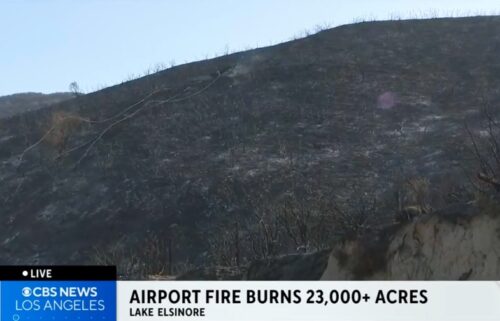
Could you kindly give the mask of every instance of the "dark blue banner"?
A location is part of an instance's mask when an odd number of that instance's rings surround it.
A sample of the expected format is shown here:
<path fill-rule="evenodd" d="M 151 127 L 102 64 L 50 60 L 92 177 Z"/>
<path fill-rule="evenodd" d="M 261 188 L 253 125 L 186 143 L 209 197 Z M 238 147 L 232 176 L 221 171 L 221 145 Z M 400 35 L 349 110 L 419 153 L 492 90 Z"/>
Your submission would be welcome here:
<path fill-rule="evenodd" d="M 1 302 L 0 321 L 45 320 L 51 320 L 94 321 L 98 320 L 105 321 L 116 321 L 116 281 L 0 281 L 0 298 Z"/>

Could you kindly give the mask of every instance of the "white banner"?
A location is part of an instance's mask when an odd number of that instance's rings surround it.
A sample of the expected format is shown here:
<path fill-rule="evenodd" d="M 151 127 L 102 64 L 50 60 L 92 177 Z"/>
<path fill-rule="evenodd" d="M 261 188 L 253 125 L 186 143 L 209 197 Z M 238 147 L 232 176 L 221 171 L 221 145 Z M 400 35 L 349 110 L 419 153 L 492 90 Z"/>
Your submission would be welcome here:
<path fill-rule="evenodd" d="M 500 320 L 500 282 L 486 281 L 482 282 L 464 281 L 451 282 L 417 281 L 402 282 L 398 281 L 342 281 L 321 282 L 283 281 L 219 281 L 119 281 L 117 289 L 118 320 L 122 321 L 135 320 L 163 320 L 167 319 L 221 321 L 256 320 L 379 320 L 383 321 L 394 320 L 428 321 L 433 320 Z"/>

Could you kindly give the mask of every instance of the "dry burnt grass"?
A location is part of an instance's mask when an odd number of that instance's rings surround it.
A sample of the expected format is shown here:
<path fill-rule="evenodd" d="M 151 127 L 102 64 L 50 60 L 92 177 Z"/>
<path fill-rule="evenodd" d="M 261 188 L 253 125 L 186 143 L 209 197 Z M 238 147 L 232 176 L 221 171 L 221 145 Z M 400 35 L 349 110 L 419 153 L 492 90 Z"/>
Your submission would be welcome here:
<path fill-rule="evenodd" d="M 466 172 L 475 170 L 474 155 L 467 152 L 468 127 L 473 134 L 481 137 L 483 108 L 496 116 L 500 93 L 500 17 L 464 18 L 362 23 L 326 30 L 309 37 L 266 48 L 252 50 L 205 61 L 187 64 L 9 119 L 0 120 L 0 159 L 1 263 L 118 263 L 125 274 L 144 278 L 145 274 L 176 273 L 190 265 L 246 265 L 250 260 L 325 248 L 335 242 L 392 224 L 394 213 L 405 207 L 438 207 L 450 202 L 464 201 L 468 194 L 463 186 L 469 182 Z M 422 179 L 428 190 L 420 197 L 407 186 Z M 144 265 L 157 267 L 143 272 Z"/>

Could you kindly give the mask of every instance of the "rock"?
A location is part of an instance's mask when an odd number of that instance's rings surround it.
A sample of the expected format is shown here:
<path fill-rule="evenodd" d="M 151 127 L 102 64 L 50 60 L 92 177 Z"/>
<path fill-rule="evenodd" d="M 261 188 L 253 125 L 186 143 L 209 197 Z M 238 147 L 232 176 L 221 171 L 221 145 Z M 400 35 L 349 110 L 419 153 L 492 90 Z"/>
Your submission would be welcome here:
<path fill-rule="evenodd" d="M 423 216 L 401 227 L 393 236 L 383 255 L 385 262 L 376 269 L 370 271 L 370 275 L 365 275 L 364 279 L 381 280 L 492 280 L 500 278 L 500 216 L 493 216 L 484 214 L 469 216 L 477 210 L 472 207 L 463 207 L 466 219 L 450 219 L 449 215 L 454 212 L 454 206 L 438 212 L 442 215 L 433 215 Z M 376 253 L 370 253 L 359 248 L 359 243 L 341 245 L 332 251 L 326 268 L 322 276 L 322 280 L 331 280 L 335 279 L 348 280 L 361 278 L 355 272 L 355 267 L 359 265 L 369 265 Z M 338 255 L 338 251 L 345 253 L 345 261 Z"/>

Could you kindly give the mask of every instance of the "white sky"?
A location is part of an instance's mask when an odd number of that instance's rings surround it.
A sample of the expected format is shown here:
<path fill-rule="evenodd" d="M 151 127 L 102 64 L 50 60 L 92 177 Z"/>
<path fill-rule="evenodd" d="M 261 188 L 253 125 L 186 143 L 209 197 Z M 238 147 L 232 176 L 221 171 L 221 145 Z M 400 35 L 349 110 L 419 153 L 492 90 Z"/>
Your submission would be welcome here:
<path fill-rule="evenodd" d="M 224 53 L 227 49 L 234 51 L 286 41 L 308 29 L 313 30 L 315 26 L 327 23 L 333 26 L 349 23 L 361 18 L 385 20 L 392 16 L 419 17 L 437 13 L 441 16 L 483 14 L 492 14 L 500 12 L 500 1 L 486 0 L 464 1 L 430 0 L 349 0 L 246 0 L 179 0 L 175 1 L 145 0 L 0 0 L 0 95 L 29 91 L 42 92 L 67 91 L 70 82 L 77 81 L 84 92 L 92 91 L 102 86 L 116 84 L 132 75 L 139 75 L 159 63 L 169 65 L 173 60 L 177 64 L 203 59 Z"/>

